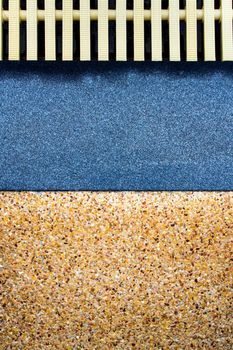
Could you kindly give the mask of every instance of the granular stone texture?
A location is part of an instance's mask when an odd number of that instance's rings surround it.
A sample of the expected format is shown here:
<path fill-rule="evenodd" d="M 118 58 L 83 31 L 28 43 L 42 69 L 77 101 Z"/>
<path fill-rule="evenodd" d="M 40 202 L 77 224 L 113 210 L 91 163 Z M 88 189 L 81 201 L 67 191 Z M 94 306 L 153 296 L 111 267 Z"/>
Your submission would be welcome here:
<path fill-rule="evenodd" d="M 1 62 L 0 77 L 0 191 L 59 191 L 81 190 L 102 191 L 165 191 L 181 190 L 188 191 L 224 191 L 233 189 L 233 63 L 182 63 L 108 62 L 70 63 L 58 62 Z"/>
<path fill-rule="evenodd" d="M 71 193 L 7 193 L 0 194 L 1 300 L 1 311 L 0 350 L 34 350 L 123 349 L 232 349 L 232 284 L 231 242 L 233 227 L 233 193 L 136 193 L 132 192 L 122 193 Z"/>

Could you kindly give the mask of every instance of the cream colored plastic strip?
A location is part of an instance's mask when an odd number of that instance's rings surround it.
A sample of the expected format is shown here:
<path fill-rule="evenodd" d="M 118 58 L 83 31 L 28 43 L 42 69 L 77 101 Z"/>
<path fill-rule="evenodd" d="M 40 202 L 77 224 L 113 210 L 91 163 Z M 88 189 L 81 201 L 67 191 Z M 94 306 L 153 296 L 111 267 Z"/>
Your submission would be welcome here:
<path fill-rule="evenodd" d="M 73 59 L 73 0 L 66 0 L 64 1 L 63 2 L 63 19 L 62 28 L 63 32 L 62 39 L 62 56 L 64 61 L 72 61 Z"/>
<path fill-rule="evenodd" d="M 187 41 L 187 61 L 197 61 L 197 17 L 196 0 L 187 0 L 186 3 L 186 21 Z"/>
<path fill-rule="evenodd" d="M 39 59 L 38 58 L 38 34 L 37 7 L 37 0 L 27 0 L 27 23 L 26 21 L 27 27 L 27 60 L 31 61 Z"/>
<path fill-rule="evenodd" d="M 173 61 L 180 61 L 180 29 L 179 8 L 179 0 L 170 0 L 169 3 L 169 40 L 170 56 L 170 60 Z"/>
<path fill-rule="evenodd" d="M 108 61 L 109 57 L 109 48 L 108 19 L 108 0 L 98 0 L 98 60 L 101 61 Z"/>
<path fill-rule="evenodd" d="M 161 5 L 161 1 L 156 1 L 156 0 L 151 2 L 151 31 L 152 39 L 151 37 L 152 43 L 152 61 L 162 61 L 162 16 Z"/>
<path fill-rule="evenodd" d="M 80 0 L 80 60 L 83 61 L 87 61 L 91 60 L 91 32 L 90 11 L 90 0 Z"/>
<path fill-rule="evenodd" d="M 204 0 L 204 55 L 205 61 L 215 61 L 216 59 L 215 46 L 215 28 L 214 7 L 214 0 Z"/>
<path fill-rule="evenodd" d="M 12 61 L 19 60 L 20 58 L 20 11 L 19 13 L 20 7 L 20 0 L 9 0 L 9 60 L 14 60 Z"/>
<path fill-rule="evenodd" d="M 45 0 L 45 60 L 47 60 L 51 61 L 56 60 L 56 32 L 55 5 L 55 0 Z"/>
<path fill-rule="evenodd" d="M 126 0 L 117 0 L 116 3 L 116 60 L 119 61 L 126 61 L 127 59 L 127 36 L 126 15 Z"/>
<path fill-rule="evenodd" d="M 95 9 L 90 9 L 90 15 L 91 21 L 98 21 L 98 11 Z M 162 9 L 161 16 L 163 21 L 169 21 L 169 9 Z M 145 9 L 142 14 L 145 21 L 151 21 L 151 10 Z M 108 14 L 108 20 L 112 21 L 116 20 L 116 11 L 109 9 Z M 127 10 L 126 13 L 127 21 L 134 21 L 134 10 Z M 45 21 L 45 10 L 39 10 L 37 15 L 38 21 Z M 56 21 L 62 21 L 63 15 L 62 10 L 56 10 L 55 15 Z M 80 21 L 80 10 L 73 10 L 73 21 Z M 20 21 L 27 21 L 27 11 L 21 9 L 20 14 Z M 197 9 L 197 20 L 204 20 L 204 13 L 203 9 Z M 186 10 L 180 8 L 179 13 L 180 20 L 186 20 Z M 221 20 L 221 9 L 215 9 L 214 14 L 215 20 Z M 3 13 L 3 17 L 4 21 L 9 21 L 9 11 L 4 9 Z M 233 8 L 231 11 L 233 19 Z M 152 3 L 152 7 L 153 5 L 155 3 Z"/>
<path fill-rule="evenodd" d="M 145 59 L 144 48 L 144 14 L 143 16 L 144 10 L 144 0 L 134 0 L 134 60 L 137 61 L 142 61 Z"/>
<path fill-rule="evenodd" d="M 232 0 L 222 0 L 221 3 L 222 16 L 221 21 L 222 42 L 222 60 L 225 61 L 232 61 L 233 59 L 233 37 L 232 32 L 233 28 L 232 17 Z"/>
<path fill-rule="evenodd" d="M 3 32 L 2 28 L 3 24 L 2 17 L 2 0 L 0 0 L 0 62 L 3 58 Z"/>

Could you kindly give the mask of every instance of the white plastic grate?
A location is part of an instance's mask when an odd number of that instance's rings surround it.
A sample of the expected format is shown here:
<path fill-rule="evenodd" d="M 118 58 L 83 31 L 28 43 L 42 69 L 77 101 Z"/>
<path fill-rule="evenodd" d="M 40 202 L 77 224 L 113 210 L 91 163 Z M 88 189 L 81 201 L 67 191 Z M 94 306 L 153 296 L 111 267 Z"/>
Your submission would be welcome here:
<path fill-rule="evenodd" d="M 103 61 L 111 60 L 124 61 L 129 60 L 142 61 L 146 60 L 159 61 L 165 60 L 178 61 L 182 60 L 193 61 L 201 60 L 210 61 L 218 60 L 233 61 L 233 5 L 232 0 L 220 0 L 217 8 L 214 0 L 166 0 L 94 0 L 45 0 L 41 1 L 33 0 L 0 0 L 0 60 L 36 60 L 40 59 L 51 60 L 61 59 L 70 61 L 75 60 L 89 61 L 93 59 Z M 116 23 L 110 27 L 110 22 Z M 56 29 L 61 25 L 61 31 Z M 150 28 L 149 32 L 144 28 Z M 25 26 L 21 25 L 26 22 Z"/>

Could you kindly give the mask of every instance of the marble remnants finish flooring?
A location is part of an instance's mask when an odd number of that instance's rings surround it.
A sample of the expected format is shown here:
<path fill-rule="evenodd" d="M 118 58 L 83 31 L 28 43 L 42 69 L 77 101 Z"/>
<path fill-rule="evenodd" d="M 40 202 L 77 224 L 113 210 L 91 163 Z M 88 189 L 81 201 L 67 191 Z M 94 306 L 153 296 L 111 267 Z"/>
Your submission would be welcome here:
<path fill-rule="evenodd" d="M 66 350 L 91 349 L 232 349 L 232 292 L 231 288 L 232 266 L 231 241 L 233 229 L 233 193 L 130 193 L 28 193 L 0 193 L 0 232 L 1 260 L 0 265 L 1 281 L 0 290 L 2 323 L 0 333 L 0 349 L 44 350 L 57 349 Z"/>

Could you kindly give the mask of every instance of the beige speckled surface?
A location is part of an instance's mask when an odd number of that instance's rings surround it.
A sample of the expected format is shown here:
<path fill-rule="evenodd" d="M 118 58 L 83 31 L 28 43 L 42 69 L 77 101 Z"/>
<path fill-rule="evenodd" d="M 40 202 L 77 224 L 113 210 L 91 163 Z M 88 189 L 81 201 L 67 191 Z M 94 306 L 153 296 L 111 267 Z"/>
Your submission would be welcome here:
<path fill-rule="evenodd" d="M 128 193 L 0 193 L 1 311 L 0 349 L 34 350 L 55 349 L 67 350 L 92 349 L 232 349 L 232 284 L 231 243 L 233 228 L 233 193 Z"/>

